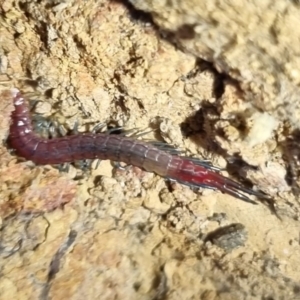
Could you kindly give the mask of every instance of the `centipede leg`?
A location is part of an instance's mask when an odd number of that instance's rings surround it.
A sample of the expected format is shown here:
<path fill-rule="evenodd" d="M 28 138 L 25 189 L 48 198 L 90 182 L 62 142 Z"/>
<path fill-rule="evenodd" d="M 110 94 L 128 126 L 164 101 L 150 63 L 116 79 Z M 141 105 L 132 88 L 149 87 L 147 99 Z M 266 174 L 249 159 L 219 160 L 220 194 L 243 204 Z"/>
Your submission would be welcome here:
<path fill-rule="evenodd" d="M 105 127 L 106 127 L 106 123 L 99 123 L 93 127 L 91 131 L 94 135 L 95 134 L 100 131 Z"/>
<path fill-rule="evenodd" d="M 101 160 L 100 159 L 96 159 L 96 162 L 95 169 L 98 169 L 101 163 Z"/>
<path fill-rule="evenodd" d="M 58 165 L 58 167 L 57 167 L 60 173 L 61 172 L 68 173 L 70 169 L 70 163 L 66 163 Z"/>
<path fill-rule="evenodd" d="M 126 170 L 130 168 L 132 166 L 128 165 L 122 166 L 120 162 L 113 161 L 112 163 L 115 168 L 121 170 L 125 171 Z"/>

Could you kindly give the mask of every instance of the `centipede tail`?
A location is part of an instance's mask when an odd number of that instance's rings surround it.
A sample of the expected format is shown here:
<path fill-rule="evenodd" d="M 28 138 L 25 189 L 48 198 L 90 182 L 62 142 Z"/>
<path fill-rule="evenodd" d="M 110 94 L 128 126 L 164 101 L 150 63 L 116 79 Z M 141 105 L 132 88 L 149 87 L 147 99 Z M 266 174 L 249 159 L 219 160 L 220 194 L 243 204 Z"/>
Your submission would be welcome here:
<path fill-rule="evenodd" d="M 178 167 L 169 168 L 168 177 L 177 181 L 183 184 L 192 186 L 197 187 L 203 187 L 207 188 L 216 189 L 228 194 L 234 197 L 249 203 L 258 204 L 242 193 L 250 194 L 251 195 L 262 196 L 262 194 L 251 189 L 246 189 L 243 185 L 228 178 L 215 171 L 200 165 L 194 163 L 188 159 L 183 158 L 174 158 L 175 162 L 176 161 L 174 165 L 180 166 Z M 182 160 L 178 163 L 178 159 Z"/>

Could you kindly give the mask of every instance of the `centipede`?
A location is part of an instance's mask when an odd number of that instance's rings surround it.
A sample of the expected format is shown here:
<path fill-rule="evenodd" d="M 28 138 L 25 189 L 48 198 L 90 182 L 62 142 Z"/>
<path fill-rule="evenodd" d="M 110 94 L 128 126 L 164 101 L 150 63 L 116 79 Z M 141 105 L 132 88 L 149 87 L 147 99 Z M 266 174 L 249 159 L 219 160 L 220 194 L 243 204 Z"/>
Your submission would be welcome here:
<path fill-rule="evenodd" d="M 92 132 L 81 133 L 49 139 L 41 137 L 34 132 L 31 117 L 31 113 L 26 99 L 18 89 L 11 89 L 14 107 L 11 117 L 11 123 L 7 142 L 10 148 L 19 156 L 33 162 L 37 165 L 55 165 L 72 162 L 80 160 L 92 159 L 109 160 L 116 162 L 120 162 L 138 167 L 148 172 L 152 172 L 160 176 L 168 179 L 191 187 L 202 188 L 208 188 L 221 191 L 243 201 L 253 204 L 257 204 L 257 202 L 249 198 L 249 195 L 253 195 L 259 198 L 266 198 L 264 193 L 246 187 L 242 184 L 222 175 L 217 169 L 203 160 L 191 158 L 167 151 L 157 143 L 152 143 L 131 137 L 122 135 L 101 133 L 90 133 Z"/>

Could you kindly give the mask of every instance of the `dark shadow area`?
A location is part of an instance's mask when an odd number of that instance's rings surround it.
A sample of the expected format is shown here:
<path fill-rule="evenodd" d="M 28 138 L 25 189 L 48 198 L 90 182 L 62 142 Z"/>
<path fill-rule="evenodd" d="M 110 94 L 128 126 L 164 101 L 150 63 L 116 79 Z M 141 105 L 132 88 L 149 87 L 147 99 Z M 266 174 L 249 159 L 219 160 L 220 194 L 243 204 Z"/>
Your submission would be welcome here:
<path fill-rule="evenodd" d="M 120 3 L 126 7 L 131 20 L 131 21 L 136 22 L 142 23 L 146 25 L 148 24 L 149 25 L 153 26 L 154 29 L 158 30 L 158 28 L 154 22 L 151 14 L 141 10 L 137 9 L 127 0 L 110 0 L 110 2 L 116 3 Z"/>
<path fill-rule="evenodd" d="M 131 21 L 136 23 L 140 23 L 144 28 L 151 27 L 157 34 L 161 38 L 167 41 L 173 45 L 177 48 L 180 48 L 180 46 L 176 40 L 176 38 L 184 39 L 186 40 L 195 38 L 195 33 L 194 29 L 197 24 L 185 24 L 180 27 L 175 31 L 172 31 L 160 28 L 154 21 L 150 12 L 143 11 L 136 8 L 131 4 L 129 0 L 109 0 L 114 3 L 119 3 L 123 5 L 127 8 Z"/>
<path fill-rule="evenodd" d="M 296 196 L 300 196 L 300 189 L 299 185 L 297 181 L 300 175 L 300 142 L 299 144 L 300 138 L 300 129 L 297 129 L 293 131 L 291 135 L 286 138 L 285 141 L 280 144 L 280 145 L 282 152 L 284 161 L 285 160 L 287 168 L 287 174 L 285 179 L 289 186 L 291 186 L 293 194 Z"/>

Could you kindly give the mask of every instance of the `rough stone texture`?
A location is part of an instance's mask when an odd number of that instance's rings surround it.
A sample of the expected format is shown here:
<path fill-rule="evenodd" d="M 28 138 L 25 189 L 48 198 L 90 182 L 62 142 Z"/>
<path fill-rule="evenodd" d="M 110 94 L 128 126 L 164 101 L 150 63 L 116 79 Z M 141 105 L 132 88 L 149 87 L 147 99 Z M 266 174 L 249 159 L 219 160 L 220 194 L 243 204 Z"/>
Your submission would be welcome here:
<path fill-rule="evenodd" d="M 155 22 L 161 29 L 172 32 L 174 38 L 179 45 L 188 52 L 211 62 L 222 72 L 228 74 L 239 81 L 246 99 L 260 109 L 281 120 L 289 120 L 293 126 L 299 128 L 300 108 L 300 63 L 298 42 L 300 38 L 300 30 L 294 30 L 300 27 L 300 21 L 299 17 L 300 9 L 299 2 L 282 0 L 278 1 L 265 0 L 261 1 L 221 1 L 189 0 L 185 1 L 177 0 L 168 1 L 138 0 L 130 0 L 137 8 L 151 13 Z"/>
<path fill-rule="evenodd" d="M 66 173 L 60 173 L 51 166 L 36 166 L 18 159 L 1 142 L 0 149 L 0 258 L 1 272 L 0 299 L 261 299 L 299 299 L 299 204 L 285 181 L 286 169 L 280 146 L 289 132 L 281 121 L 266 141 L 259 137 L 255 143 L 247 139 L 256 129 L 255 124 L 265 124 L 266 116 L 257 112 L 245 99 L 236 83 L 207 66 L 199 64 L 195 57 L 182 52 L 163 39 L 151 24 L 135 18 L 122 3 L 103 1 L 18 1 L 11 0 L 0 3 L 0 110 L 1 114 L 0 137 L 6 139 L 9 126 L 9 115 L 12 110 L 10 88 L 15 87 L 22 89 L 29 99 L 43 101 L 35 109 L 33 115 L 57 121 L 70 128 L 79 120 L 81 130 L 85 130 L 99 122 L 107 121 L 130 128 L 156 128 L 146 137 L 167 141 L 186 151 L 188 155 L 209 158 L 215 165 L 226 168 L 228 162 L 234 164 L 241 160 L 249 164 L 238 165 L 237 177 L 251 180 L 256 188 L 262 189 L 275 199 L 282 221 L 278 220 L 264 204 L 250 205 L 216 191 L 208 190 L 193 191 L 188 187 L 175 183 L 167 184 L 164 179 L 134 167 L 118 170 L 108 161 L 101 162 L 100 167 L 85 174 L 73 167 Z"/>

